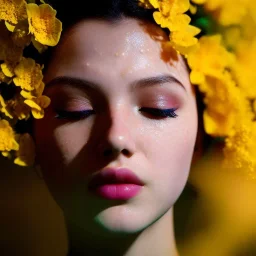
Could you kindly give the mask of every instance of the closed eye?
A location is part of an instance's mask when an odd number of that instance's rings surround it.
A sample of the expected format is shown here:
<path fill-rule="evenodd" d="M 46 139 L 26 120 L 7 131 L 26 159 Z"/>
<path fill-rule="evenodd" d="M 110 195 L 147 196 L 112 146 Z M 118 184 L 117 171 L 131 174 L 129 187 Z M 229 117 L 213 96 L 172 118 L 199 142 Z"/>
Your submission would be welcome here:
<path fill-rule="evenodd" d="M 158 117 L 164 117 L 162 118 L 167 117 L 176 118 L 178 115 L 174 112 L 178 109 L 176 108 L 166 109 L 150 108 L 141 108 L 140 111 L 148 113 L 153 116 Z"/>
<path fill-rule="evenodd" d="M 73 111 L 57 110 L 56 109 L 56 113 L 55 118 L 63 120 L 75 120 L 73 121 L 84 119 L 95 113 L 95 111 L 93 110 Z M 142 108 L 141 107 L 140 111 L 150 115 L 151 117 L 160 118 L 167 118 L 165 117 L 176 118 L 178 115 L 174 112 L 178 109 L 176 108 L 167 109 L 149 108 L 144 108 L 146 107 Z"/>
<path fill-rule="evenodd" d="M 59 119 L 70 120 L 80 120 L 88 117 L 93 114 L 94 114 L 94 110 L 90 110 L 76 111 L 68 111 L 62 110 L 58 110 L 57 109 L 55 118 Z"/>

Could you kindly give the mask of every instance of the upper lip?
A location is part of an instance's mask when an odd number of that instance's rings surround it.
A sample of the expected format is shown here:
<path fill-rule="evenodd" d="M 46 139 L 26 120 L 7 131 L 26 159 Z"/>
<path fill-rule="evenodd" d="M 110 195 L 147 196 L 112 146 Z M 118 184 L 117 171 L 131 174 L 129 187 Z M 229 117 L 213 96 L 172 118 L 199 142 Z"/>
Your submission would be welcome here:
<path fill-rule="evenodd" d="M 130 170 L 126 168 L 117 168 L 119 169 L 113 168 L 107 168 L 105 169 L 104 169 L 99 173 L 93 176 L 89 182 L 88 186 L 90 190 L 91 189 L 106 184 L 129 184 L 144 185 L 142 181 L 138 178 L 136 174 Z"/>

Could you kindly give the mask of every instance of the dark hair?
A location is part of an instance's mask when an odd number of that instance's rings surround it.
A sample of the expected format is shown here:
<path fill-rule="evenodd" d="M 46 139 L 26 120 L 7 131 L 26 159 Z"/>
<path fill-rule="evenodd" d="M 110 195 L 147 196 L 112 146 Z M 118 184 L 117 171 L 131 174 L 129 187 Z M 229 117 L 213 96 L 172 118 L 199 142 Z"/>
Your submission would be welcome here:
<path fill-rule="evenodd" d="M 152 14 L 153 10 L 143 8 L 138 5 L 139 0 L 114 0 L 92 1 L 87 5 L 86 5 L 85 1 L 76 1 L 72 4 L 70 1 L 56 0 L 48 0 L 49 3 L 53 8 L 57 10 L 57 17 L 62 21 L 64 30 L 81 20 L 86 19 L 92 18 L 110 20 L 117 20 L 123 17 L 129 17 L 153 21 Z"/>

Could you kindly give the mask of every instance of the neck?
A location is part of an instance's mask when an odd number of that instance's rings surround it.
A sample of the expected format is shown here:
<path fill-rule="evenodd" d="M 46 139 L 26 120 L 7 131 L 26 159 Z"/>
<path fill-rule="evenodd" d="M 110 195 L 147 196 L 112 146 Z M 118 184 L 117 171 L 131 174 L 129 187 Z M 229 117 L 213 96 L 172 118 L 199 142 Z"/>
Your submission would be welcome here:
<path fill-rule="evenodd" d="M 178 256 L 174 235 L 173 216 L 173 211 L 171 208 L 167 213 L 154 223 L 139 233 L 135 234 L 121 235 L 115 235 L 108 239 L 104 235 L 104 239 L 100 239 L 99 236 L 94 237 L 90 234 L 86 234 L 81 237 L 81 229 L 80 232 L 77 228 L 71 227 L 72 226 L 67 224 L 71 243 L 72 256 L 81 255 L 101 255 L 124 256 L 136 256 L 140 255 L 153 256 L 157 255 L 166 256 Z"/>

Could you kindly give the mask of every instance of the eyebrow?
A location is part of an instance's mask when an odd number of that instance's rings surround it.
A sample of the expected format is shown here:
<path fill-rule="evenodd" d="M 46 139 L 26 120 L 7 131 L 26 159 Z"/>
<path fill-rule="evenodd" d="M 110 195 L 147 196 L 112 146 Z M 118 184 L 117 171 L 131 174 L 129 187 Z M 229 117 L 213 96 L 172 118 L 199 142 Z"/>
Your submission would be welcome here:
<path fill-rule="evenodd" d="M 157 75 L 159 76 L 150 77 L 137 80 L 131 83 L 131 90 L 135 90 L 141 88 L 145 88 L 149 87 L 160 86 L 166 83 L 176 84 L 177 85 L 181 87 L 186 91 L 186 89 L 184 86 L 178 79 L 171 75 Z M 91 81 L 85 80 L 85 79 L 67 76 L 60 76 L 53 79 L 45 85 L 48 87 L 58 84 L 58 85 L 62 85 L 64 86 L 68 85 L 83 89 L 95 90 L 95 89 L 100 87 L 99 85 Z"/>

